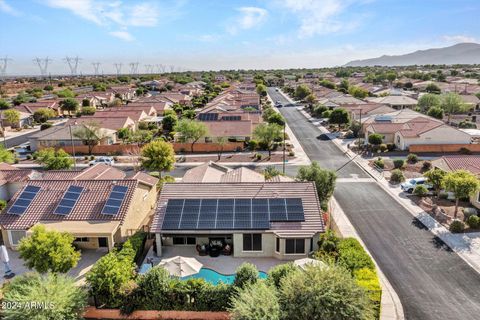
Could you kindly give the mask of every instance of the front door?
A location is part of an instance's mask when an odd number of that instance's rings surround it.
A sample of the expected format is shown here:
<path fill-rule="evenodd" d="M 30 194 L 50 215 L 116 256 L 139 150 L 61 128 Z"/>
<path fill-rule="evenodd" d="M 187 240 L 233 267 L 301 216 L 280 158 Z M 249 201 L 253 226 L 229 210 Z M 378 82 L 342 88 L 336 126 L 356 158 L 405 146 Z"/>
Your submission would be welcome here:
<path fill-rule="evenodd" d="M 98 244 L 100 248 L 108 248 L 108 238 L 106 237 L 99 237 L 98 240 Z"/>

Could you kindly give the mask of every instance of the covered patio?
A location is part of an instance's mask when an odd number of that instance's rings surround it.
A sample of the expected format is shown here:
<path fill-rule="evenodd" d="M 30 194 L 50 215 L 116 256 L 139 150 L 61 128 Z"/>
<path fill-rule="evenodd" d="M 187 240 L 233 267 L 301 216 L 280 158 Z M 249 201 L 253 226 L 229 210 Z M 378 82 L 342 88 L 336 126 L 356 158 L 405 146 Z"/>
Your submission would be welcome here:
<path fill-rule="evenodd" d="M 248 262 L 256 265 L 259 271 L 268 272 L 273 267 L 280 264 L 288 262 L 289 261 L 284 261 L 271 257 L 245 258 L 241 258 L 230 256 L 226 256 L 220 255 L 219 257 L 201 256 L 199 255 L 194 246 L 168 246 L 163 248 L 162 257 L 156 257 L 152 249 L 150 250 L 144 262 L 145 263 L 151 260 L 154 266 L 158 265 L 161 260 L 170 258 L 176 256 L 193 257 L 203 264 L 203 268 L 208 268 L 227 275 L 234 274 L 236 269 L 244 262 Z"/>

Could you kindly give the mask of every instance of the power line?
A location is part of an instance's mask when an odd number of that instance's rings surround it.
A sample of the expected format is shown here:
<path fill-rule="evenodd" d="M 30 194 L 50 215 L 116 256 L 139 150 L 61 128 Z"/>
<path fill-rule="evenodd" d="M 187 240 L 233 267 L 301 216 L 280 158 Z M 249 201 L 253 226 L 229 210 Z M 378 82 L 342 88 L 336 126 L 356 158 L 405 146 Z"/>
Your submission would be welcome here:
<path fill-rule="evenodd" d="M 99 73 L 99 66 L 102 64 L 99 62 L 92 62 L 92 64 L 94 68 L 94 74 L 96 77 Z"/>
<path fill-rule="evenodd" d="M 73 76 L 77 75 L 78 65 L 81 60 L 81 58 L 77 57 L 79 56 L 73 57 L 65 56 L 67 57 L 63 60 L 66 61 L 70 69 L 71 73 L 72 77 Z"/>
<path fill-rule="evenodd" d="M 41 76 L 46 77 L 47 75 L 49 61 L 50 62 L 54 60 L 50 59 L 47 57 L 43 59 L 38 57 L 34 58 L 36 59 L 33 59 L 34 63 L 36 63 L 40 70 L 40 72 Z"/>
<path fill-rule="evenodd" d="M 119 76 L 121 74 L 122 66 L 124 64 L 120 63 L 114 63 L 114 68 L 115 66 L 117 76 Z"/>

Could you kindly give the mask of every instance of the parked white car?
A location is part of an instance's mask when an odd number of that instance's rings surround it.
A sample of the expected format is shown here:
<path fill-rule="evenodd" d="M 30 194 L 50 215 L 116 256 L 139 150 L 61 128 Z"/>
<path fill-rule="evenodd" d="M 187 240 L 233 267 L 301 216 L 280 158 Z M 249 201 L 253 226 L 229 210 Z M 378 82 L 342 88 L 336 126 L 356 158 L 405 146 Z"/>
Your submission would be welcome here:
<path fill-rule="evenodd" d="M 434 188 L 429 184 L 427 184 L 427 178 L 423 177 L 421 177 L 417 178 L 411 179 L 401 184 L 401 187 L 402 191 L 406 192 L 411 193 L 413 192 L 416 186 L 420 185 L 424 185 L 428 190 L 432 190 Z"/>
<path fill-rule="evenodd" d="M 108 157 L 104 156 L 102 157 L 98 157 L 95 159 L 89 162 L 89 166 L 92 166 L 96 164 L 102 163 L 108 165 L 113 165 L 114 163 L 114 159 L 112 157 Z"/>

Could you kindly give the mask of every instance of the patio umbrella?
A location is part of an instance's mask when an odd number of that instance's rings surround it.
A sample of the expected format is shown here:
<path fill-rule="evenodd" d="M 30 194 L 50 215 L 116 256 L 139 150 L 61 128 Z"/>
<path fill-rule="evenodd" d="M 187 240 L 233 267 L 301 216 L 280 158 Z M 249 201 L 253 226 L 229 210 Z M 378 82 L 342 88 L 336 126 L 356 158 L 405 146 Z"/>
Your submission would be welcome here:
<path fill-rule="evenodd" d="M 199 272 L 203 265 L 199 261 L 194 258 L 185 257 L 179 256 L 175 256 L 175 257 L 164 259 L 158 265 L 165 268 L 172 276 L 183 277 L 195 274 Z"/>
<path fill-rule="evenodd" d="M 307 265 L 316 266 L 326 266 L 324 265 L 326 264 L 319 260 L 308 258 L 304 258 L 302 259 L 298 259 L 294 261 L 294 265 L 295 265 L 304 270 L 305 270 Z"/>

